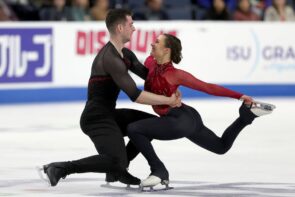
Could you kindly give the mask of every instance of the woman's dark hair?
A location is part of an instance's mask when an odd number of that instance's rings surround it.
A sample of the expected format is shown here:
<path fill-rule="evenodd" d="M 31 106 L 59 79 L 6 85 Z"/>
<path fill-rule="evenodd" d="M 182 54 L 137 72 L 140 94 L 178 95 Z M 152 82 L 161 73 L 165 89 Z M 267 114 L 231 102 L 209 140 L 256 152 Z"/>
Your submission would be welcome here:
<path fill-rule="evenodd" d="M 165 47 L 170 48 L 171 50 L 171 59 L 174 63 L 178 64 L 181 61 L 182 57 L 182 52 L 181 54 L 182 48 L 181 41 L 176 37 L 172 35 L 168 34 L 164 34 L 165 38 Z"/>
<path fill-rule="evenodd" d="M 114 33 L 115 31 L 116 26 L 121 23 L 125 23 L 127 21 L 126 16 L 132 16 L 132 12 L 130 10 L 124 9 L 112 9 L 110 10 L 109 10 L 105 20 L 107 28 L 108 29 L 110 33 Z"/>

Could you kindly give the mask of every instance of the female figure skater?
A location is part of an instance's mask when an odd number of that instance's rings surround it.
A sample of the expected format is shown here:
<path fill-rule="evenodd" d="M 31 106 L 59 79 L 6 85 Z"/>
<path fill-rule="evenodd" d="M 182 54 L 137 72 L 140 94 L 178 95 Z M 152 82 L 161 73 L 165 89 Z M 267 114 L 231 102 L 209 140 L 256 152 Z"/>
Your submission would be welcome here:
<path fill-rule="evenodd" d="M 158 37 L 152 45 L 152 50 L 151 55 L 145 60 L 145 65 L 149 71 L 144 86 L 145 90 L 154 93 L 161 95 L 170 96 L 174 93 L 180 85 L 184 86 L 213 95 L 239 99 L 244 101 L 239 110 L 239 117 L 226 129 L 221 137 L 218 136 L 203 124 L 200 114 L 192 107 L 182 103 L 181 107 L 173 108 L 167 105 L 153 105 L 153 110 L 161 117 L 155 117 L 137 121 L 128 125 L 127 129 L 127 133 L 131 141 L 144 156 L 150 165 L 151 173 L 149 177 L 141 182 L 141 187 L 147 187 L 154 186 L 160 183 L 168 185 L 169 181 L 169 175 L 166 168 L 156 154 L 150 141 L 153 139 L 164 140 L 172 140 L 186 137 L 194 143 L 208 150 L 217 154 L 224 154 L 229 150 L 242 129 L 251 123 L 258 116 L 266 114 L 262 109 L 260 114 L 256 113 L 255 103 L 251 97 L 228 89 L 217 85 L 204 82 L 198 79 L 189 73 L 185 71 L 175 68 L 171 62 L 179 63 L 182 57 L 181 52 L 182 48 L 180 39 L 168 34 L 163 34 Z"/>

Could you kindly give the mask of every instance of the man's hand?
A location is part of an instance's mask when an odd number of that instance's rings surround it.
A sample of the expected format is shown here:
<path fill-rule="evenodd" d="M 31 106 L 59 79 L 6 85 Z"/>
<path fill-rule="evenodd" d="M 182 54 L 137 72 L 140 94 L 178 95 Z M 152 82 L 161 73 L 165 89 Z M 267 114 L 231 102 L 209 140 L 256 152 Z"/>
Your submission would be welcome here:
<path fill-rule="evenodd" d="M 175 94 L 177 94 L 175 95 L 181 99 L 182 98 L 182 94 L 180 90 L 178 89 L 177 89 Z"/>
<path fill-rule="evenodd" d="M 172 94 L 170 98 L 171 98 L 171 102 L 170 106 L 174 108 L 175 107 L 180 107 L 182 103 L 181 102 L 182 96 L 180 91 L 178 89 L 177 92 L 173 94 Z"/>

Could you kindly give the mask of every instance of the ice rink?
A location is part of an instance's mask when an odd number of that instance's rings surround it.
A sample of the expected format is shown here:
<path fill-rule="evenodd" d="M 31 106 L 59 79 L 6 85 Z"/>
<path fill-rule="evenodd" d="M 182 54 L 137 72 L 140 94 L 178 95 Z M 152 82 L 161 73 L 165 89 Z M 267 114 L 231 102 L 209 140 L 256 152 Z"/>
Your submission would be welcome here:
<path fill-rule="evenodd" d="M 165 163 L 170 173 L 171 185 L 173 190 L 149 193 L 140 193 L 135 190 L 113 189 L 101 187 L 104 182 L 105 175 L 92 173 L 71 175 L 54 187 L 49 187 L 40 180 L 34 167 L 56 161 L 73 160 L 96 154 L 94 147 L 89 138 L 80 131 L 79 124 L 79 118 L 84 106 L 84 102 L 70 103 L 13 105 L 2 105 L 0 112 L 1 121 L 0 130 L 0 196 L 46 196 L 126 196 L 130 197 L 145 196 L 222 196 L 226 197 L 233 196 L 266 196 L 295 197 L 295 98 L 259 98 L 259 100 L 275 104 L 277 108 L 273 114 L 258 118 L 249 126 L 242 131 L 230 151 L 224 155 L 216 155 L 195 145 L 186 139 L 165 142 L 161 141 L 153 141 L 154 146 L 159 156 Z M 204 100 L 184 100 L 184 102 L 196 108 L 202 116 L 204 123 L 220 136 L 225 128 L 238 116 L 239 101 L 228 99 L 212 99 Z M 149 175 L 149 168 L 144 158 L 140 154 L 131 164 L 129 169 L 131 173 L 143 179 Z M 119 101 L 118 108 L 125 107 L 139 109 L 151 112 L 151 107 L 132 103 L 128 101 Z M 124 186 L 117 183 L 116 186 Z"/>

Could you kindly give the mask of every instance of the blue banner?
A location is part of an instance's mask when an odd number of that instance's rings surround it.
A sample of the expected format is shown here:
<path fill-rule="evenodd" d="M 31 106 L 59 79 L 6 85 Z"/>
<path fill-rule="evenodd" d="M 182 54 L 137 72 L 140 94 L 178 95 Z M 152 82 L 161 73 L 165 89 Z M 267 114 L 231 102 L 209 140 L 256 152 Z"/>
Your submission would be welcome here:
<path fill-rule="evenodd" d="M 30 82 L 48 82 L 52 81 L 53 55 L 53 33 L 51 28 L 0 28 L 0 83 L 7 83 Z"/>

